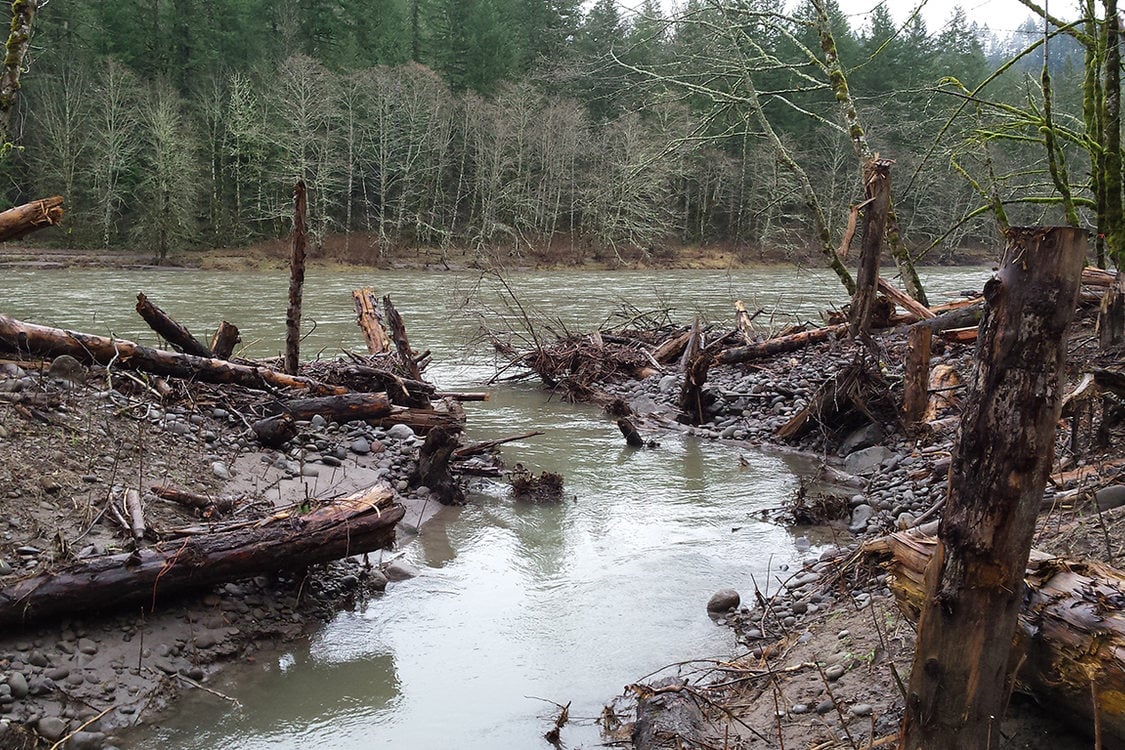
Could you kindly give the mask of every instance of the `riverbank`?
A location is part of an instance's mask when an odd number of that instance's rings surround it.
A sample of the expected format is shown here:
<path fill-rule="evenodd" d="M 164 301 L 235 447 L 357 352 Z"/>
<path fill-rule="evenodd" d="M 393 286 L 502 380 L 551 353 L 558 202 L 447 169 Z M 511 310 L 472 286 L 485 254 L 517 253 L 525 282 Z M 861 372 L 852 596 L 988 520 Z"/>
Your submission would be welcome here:
<path fill-rule="evenodd" d="M 408 537 L 441 507 L 424 487 L 409 486 L 421 441 L 406 424 L 377 429 L 362 422 L 328 423 L 318 417 L 297 424 L 298 439 L 279 450 L 265 448 L 253 438 L 229 391 L 176 381 L 161 394 L 146 376 L 83 366 L 65 356 L 41 367 L 9 361 L 0 364 L 0 433 L 3 539 L 0 549 L 0 585 L 131 547 L 111 519 L 124 491 L 135 490 L 142 499 L 148 532 L 172 545 L 212 523 L 251 522 L 285 510 L 346 495 L 379 484 L 387 484 L 407 510 L 399 533 Z M 253 662 L 257 653 L 304 636 L 343 609 L 354 607 L 415 572 L 392 555 L 373 553 L 310 568 L 299 566 L 173 598 L 122 607 L 106 601 L 104 613 L 90 609 L 7 631 L 0 639 L 0 748 L 42 748 L 69 736 L 68 748 L 91 750 L 115 747 L 115 732 L 152 718 L 185 691 L 202 690 L 224 664 Z M 231 498 L 232 510 L 196 510 L 156 498 L 149 489 L 161 486 L 212 498 Z"/>
<path fill-rule="evenodd" d="M 536 270 L 572 270 L 733 269 L 775 265 L 822 266 L 823 257 L 813 248 L 764 249 L 721 245 L 670 245 L 657 249 L 624 248 L 605 251 L 575 246 L 561 240 L 548 247 L 523 245 L 492 247 L 488 249 L 380 246 L 375 238 L 361 233 L 328 236 L 321 246 L 310 251 L 308 262 L 311 267 L 327 269 L 364 268 L 445 271 L 476 269 L 513 271 Z M 289 239 L 277 239 L 242 247 L 180 251 L 158 265 L 151 254 L 125 250 L 71 249 L 48 246 L 23 246 L 8 242 L 0 251 L 0 268 L 26 269 L 105 268 L 152 268 L 223 271 L 266 271 L 286 269 L 291 251 Z M 990 261 L 987 251 L 969 249 L 932 257 L 926 262 L 943 265 L 982 265 Z"/>
<path fill-rule="evenodd" d="M 645 438 L 649 430 L 683 429 L 703 439 L 794 449 L 820 458 L 824 467 L 817 481 L 808 482 L 770 516 L 787 525 L 826 524 L 835 539 L 830 545 L 805 543 L 807 557 L 799 568 L 775 572 L 768 580 L 729 581 L 742 600 L 717 605 L 715 616 L 735 630 L 743 652 L 676 664 L 628 689 L 607 710 L 614 737 L 645 749 L 676 746 L 753 747 L 762 742 L 792 748 L 851 748 L 893 746 L 903 715 L 903 681 L 910 678 L 914 631 L 888 587 L 888 573 L 864 553 L 863 542 L 900 530 L 933 525 L 940 515 L 964 392 L 960 385 L 971 377 L 975 345 L 935 339 L 931 369 L 947 377 L 933 395 L 923 428 L 906 430 L 899 418 L 907 343 L 903 329 L 875 337 L 878 365 L 872 368 L 871 351 L 841 336 L 743 364 L 711 366 L 701 402 L 705 404 L 699 426 L 676 425 L 683 377 L 667 375 L 638 380 L 610 379 L 595 398 L 621 413 L 627 410 Z M 1125 475 L 1119 470 L 1125 427 L 1112 399 L 1072 417 L 1058 434 L 1054 475 L 1045 495 L 1034 546 L 1045 553 L 1114 564 L 1125 551 Z M 1074 726 L 1064 726 L 1026 697 L 1017 697 L 1003 730 L 1005 747 L 1053 749 L 1087 747 L 1095 726 L 1071 714 Z M 1093 368 L 1120 364 L 1120 352 L 1100 352 L 1094 343 L 1095 306 L 1085 304 L 1072 327 L 1064 391 L 1070 393 Z M 804 429 L 793 429 L 827 382 L 848 380 L 851 367 L 866 361 L 863 414 L 847 414 L 839 401 L 823 404 L 808 415 Z M 569 370 L 576 379 L 593 370 L 582 365 Z M 836 392 L 844 404 L 853 392 L 841 387 Z M 581 391 L 566 381 L 561 386 L 572 395 Z"/>

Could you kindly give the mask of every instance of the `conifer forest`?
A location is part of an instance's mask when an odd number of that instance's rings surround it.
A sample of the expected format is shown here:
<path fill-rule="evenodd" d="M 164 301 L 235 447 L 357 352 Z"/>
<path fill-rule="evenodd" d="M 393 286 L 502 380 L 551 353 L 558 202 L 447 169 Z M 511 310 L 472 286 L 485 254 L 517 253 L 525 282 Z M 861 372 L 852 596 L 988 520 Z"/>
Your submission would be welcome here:
<path fill-rule="evenodd" d="M 233 247 L 282 236 L 289 230 L 292 185 L 301 177 L 308 187 L 309 233 L 314 247 L 336 233 L 355 233 L 349 260 L 374 261 L 388 248 L 430 247 L 470 255 L 488 248 L 554 247 L 571 258 L 609 257 L 625 248 L 656 254 L 673 245 L 723 244 L 747 259 L 799 256 L 817 245 L 818 231 L 838 239 L 862 193 L 860 170 L 824 56 L 816 6 L 806 0 L 785 16 L 768 0 L 690 0 L 668 18 L 653 0 L 630 10 L 612 0 L 197 0 L 75 0 L 41 4 L 9 135 L 13 147 L 4 163 L 6 204 L 61 193 L 69 203 L 65 241 L 73 247 L 158 250 L 161 257 L 192 248 Z M 882 5 L 863 17 L 846 17 L 829 1 L 826 15 L 842 72 L 873 151 L 894 162 L 898 222 L 913 257 L 936 263 L 997 241 L 998 217 L 1005 223 L 1097 223 L 1084 92 L 1088 54 L 1074 32 L 1034 17 L 1007 20 L 1010 29 L 984 30 L 959 10 L 932 30 L 917 13 L 902 23 Z M 811 213 L 804 185 L 815 186 L 817 211 Z"/>

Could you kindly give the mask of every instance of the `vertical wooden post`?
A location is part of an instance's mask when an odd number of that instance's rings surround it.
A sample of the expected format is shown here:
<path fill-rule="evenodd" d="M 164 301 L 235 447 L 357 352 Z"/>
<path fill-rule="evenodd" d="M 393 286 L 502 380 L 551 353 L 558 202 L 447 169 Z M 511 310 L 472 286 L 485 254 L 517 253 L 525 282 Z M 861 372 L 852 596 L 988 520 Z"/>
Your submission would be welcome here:
<path fill-rule="evenodd" d="M 422 380 L 421 372 L 408 339 L 403 319 L 394 306 L 389 295 L 384 295 L 383 300 L 387 323 L 404 371 L 412 380 Z"/>
<path fill-rule="evenodd" d="M 976 362 L 950 475 L 950 489 L 939 531 L 939 542 L 927 578 L 927 596 L 923 603 L 904 719 L 902 747 L 907 750 L 999 747 L 999 725 L 1011 687 L 1011 647 L 1024 590 L 1024 576 L 1040 502 L 1051 464 L 1063 395 L 1060 382 L 1066 351 L 1066 329 L 1074 314 L 1087 242 L 1085 231 L 1072 227 L 1010 228 L 1000 269 L 984 288 L 986 307 L 979 334 Z"/>
<path fill-rule="evenodd" d="M 905 379 L 903 413 L 907 427 L 914 426 L 923 419 L 928 403 L 929 368 L 933 327 L 926 325 L 916 325 L 909 330 L 908 347 L 904 369 Z"/>
<path fill-rule="evenodd" d="M 285 371 L 290 374 L 298 373 L 300 334 L 300 325 L 306 254 L 306 231 L 305 222 L 307 206 L 305 183 L 299 179 L 294 188 L 294 222 L 292 252 L 290 264 L 290 279 L 287 311 L 286 316 L 286 338 Z"/>
<path fill-rule="evenodd" d="M 382 354 L 390 351 L 390 342 L 386 335 L 384 323 L 378 308 L 374 289 L 370 287 L 352 290 L 353 300 L 357 317 L 357 323 L 363 332 L 370 354 Z"/>
<path fill-rule="evenodd" d="M 860 260 L 856 279 L 857 289 L 852 301 L 850 321 L 850 329 L 853 336 L 869 333 L 876 295 L 879 270 L 879 258 L 886 229 L 887 214 L 890 204 L 890 161 L 874 158 L 865 163 L 864 170 L 865 194 L 867 199 L 864 211 L 864 230 Z"/>
<path fill-rule="evenodd" d="M 224 359 L 229 359 L 233 353 L 235 346 L 241 342 L 240 333 L 239 329 L 233 324 L 225 320 L 223 320 L 218 327 L 211 340 L 210 348 L 215 358 Z"/>

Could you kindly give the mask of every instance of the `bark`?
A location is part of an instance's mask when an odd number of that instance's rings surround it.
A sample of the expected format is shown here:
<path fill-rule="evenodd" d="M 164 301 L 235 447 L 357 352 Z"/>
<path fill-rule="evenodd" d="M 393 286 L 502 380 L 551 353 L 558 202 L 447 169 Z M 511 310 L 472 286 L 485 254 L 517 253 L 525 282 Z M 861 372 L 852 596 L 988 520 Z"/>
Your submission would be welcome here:
<path fill-rule="evenodd" d="M 857 290 L 852 299 L 850 322 L 850 331 L 853 336 L 869 333 L 879 274 L 879 257 L 882 247 L 890 198 L 890 161 L 871 159 L 865 161 L 863 172 L 865 194 L 867 203 L 864 213 L 863 238 L 860 261 L 856 279 Z"/>
<path fill-rule="evenodd" d="M 292 251 L 290 265 L 290 278 L 286 319 L 286 340 L 285 371 L 291 375 L 296 375 L 299 365 L 300 325 L 305 270 L 306 248 L 306 237 L 305 220 L 307 211 L 306 190 L 303 180 L 298 180 L 294 188 L 294 225 Z"/>
<path fill-rule="evenodd" d="M 383 354 L 390 351 L 390 342 L 387 336 L 382 318 L 378 310 L 374 289 L 365 286 L 365 288 L 353 290 L 352 294 L 357 316 L 357 323 L 363 332 L 370 354 Z"/>
<path fill-rule="evenodd" d="M 373 419 L 389 415 L 392 410 L 392 405 L 386 393 L 347 393 L 342 395 L 296 399 L 279 403 L 272 406 L 280 413 L 284 413 L 296 420 L 308 420 L 318 414 L 329 421 L 342 422 Z"/>
<path fill-rule="evenodd" d="M 380 485 L 304 514 L 295 511 L 281 512 L 254 526 L 223 532 L 196 535 L 163 543 L 129 553 L 82 560 L 48 573 L 24 578 L 0 589 L 0 626 L 27 625 L 54 617 L 138 602 L 153 610 L 158 600 L 170 595 L 278 570 L 291 570 L 391 546 L 394 540 L 394 525 L 405 515 L 402 506 L 390 502 L 392 491 Z"/>
<path fill-rule="evenodd" d="M 421 372 L 413 351 L 410 346 L 403 319 L 394 306 L 389 295 L 385 295 L 383 299 L 387 322 L 403 367 L 408 376 L 414 380 L 421 380 Z"/>
<path fill-rule="evenodd" d="M 1035 695 L 1044 708 L 1090 732 L 1094 726 L 1092 695 L 1098 699 L 1098 719 L 1105 739 L 1115 740 L 1112 746 L 1125 744 L 1125 705 L 1118 696 L 1125 695 L 1125 621 L 1118 603 L 1125 599 L 1125 573 L 1103 564 L 1059 559 L 1032 550 L 1020 589 L 1022 601 L 1008 662 L 1020 665 L 1015 688 Z M 939 544 L 938 539 L 901 532 L 864 543 L 862 551 L 871 556 L 888 557 L 888 583 L 903 613 L 916 622 L 925 599 L 924 576 Z"/>
<path fill-rule="evenodd" d="M 677 335 L 673 335 L 666 339 L 653 350 L 652 355 L 653 359 L 659 364 L 669 364 L 681 355 L 691 336 L 691 331 L 688 329 Z"/>
<path fill-rule="evenodd" d="M 18 239 L 36 230 L 50 226 L 55 226 L 61 223 L 64 211 L 61 207 L 64 199 L 60 196 L 54 196 L 19 206 L 0 212 L 0 242 Z"/>
<path fill-rule="evenodd" d="M 906 705 L 903 732 L 903 749 L 999 746 L 998 719 L 1003 715 L 1010 686 L 1009 652 L 1022 596 L 1022 584 L 1040 500 L 1050 468 L 1062 398 L 1060 382 L 1066 351 L 1066 328 L 1073 317 L 1086 248 L 1085 232 L 1069 227 L 1010 229 L 1000 271 L 985 287 L 986 311 L 978 346 L 977 363 L 950 475 L 950 488 L 939 532 L 940 542 L 928 580 Z"/>
<path fill-rule="evenodd" d="M 27 323 L 0 314 L 0 348 L 19 354 L 52 358 L 66 353 L 85 363 L 144 371 L 149 373 L 224 384 L 235 384 L 254 389 L 291 388 L 318 395 L 337 395 L 347 392 L 347 388 L 324 384 L 311 379 L 277 372 L 265 367 L 237 364 L 216 359 L 199 357 L 146 347 L 127 340 L 110 338 Z"/>
<path fill-rule="evenodd" d="M 211 350 L 194 337 L 189 330 L 170 317 L 166 312 L 154 304 L 142 293 L 138 293 L 137 298 L 136 310 L 151 328 L 170 344 L 179 351 L 196 356 L 209 358 L 213 356 Z"/>
<path fill-rule="evenodd" d="M 215 358 L 222 359 L 230 359 L 233 353 L 235 346 L 241 342 L 240 333 L 239 329 L 233 324 L 224 320 L 220 324 L 212 338 L 209 349 L 210 348 Z"/>
<path fill-rule="evenodd" d="M 724 364 L 747 362 L 772 356 L 776 354 L 796 350 L 808 345 L 821 342 L 848 332 L 849 324 L 843 323 L 823 327 L 786 336 L 779 337 L 755 344 L 725 350 L 716 357 L 717 362 Z"/>
<path fill-rule="evenodd" d="M 909 426 L 916 425 L 923 419 L 929 399 L 929 368 L 931 350 L 932 328 L 925 326 L 910 329 L 908 340 L 908 348 L 904 372 L 905 381 L 903 411 L 905 423 Z"/>
<path fill-rule="evenodd" d="M 460 431 L 449 427 L 440 427 L 430 431 L 419 451 L 418 464 L 411 481 L 413 487 L 427 486 L 443 505 L 462 505 L 466 496 L 451 473 L 449 464 L 452 455 L 458 445 Z"/>

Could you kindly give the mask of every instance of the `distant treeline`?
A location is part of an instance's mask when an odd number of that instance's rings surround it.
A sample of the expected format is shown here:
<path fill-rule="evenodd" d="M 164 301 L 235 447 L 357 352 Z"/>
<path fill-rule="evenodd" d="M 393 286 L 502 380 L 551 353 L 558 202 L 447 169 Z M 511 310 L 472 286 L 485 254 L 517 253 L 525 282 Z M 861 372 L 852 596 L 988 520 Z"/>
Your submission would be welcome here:
<path fill-rule="evenodd" d="M 379 239 L 365 253 L 396 245 L 470 248 L 548 244 L 554 238 L 599 254 L 626 247 L 656 250 L 669 243 L 723 243 L 754 252 L 808 246 L 808 219 L 792 178 L 739 102 L 750 81 L 770 120 L 812 179 L 840 234 L 851 204 L 860 196 L 859 169 L 829 91 L 803 51 L 819 49 L 808 6 L 783 23 L 760 21 L 776 2 L 756 0 L 691 0 L 676 19 L 664 19 L 653 0 L 627 15 L 611 0 L 600 0 L 584 12 L 578 0 L 74 0 L 46 4 L 39 15 L 30 69 L 25 73 L 14 150 L 4 163 L 8 203 L 59 192 L 67 197 L 66 241 L 76 246 L 139 249 L 163 256 L 186 248 L 239 245 L 283 235 L 289 229 L 291 189 L 296 177 L 306 180 L 313 240 L 335 232 L 363 231 Z M 971 88 L 1040 33 L 1032 24 L 1004 37 L 986 36 L 959 12 L 933 33 L 916 17 L 901 27 L 881 8 L 856 32 L 832 4 L 832 25 L 841 58 L 877 150 L 895 161 L 895 190 L 903 230 L 916 252 L 933 244 L 936 256 L 993 239 L 992 223 L 983 212 L 960 224 L 983 200 L 966 175 L 987 167 L 1011 175 L 1041 173 L 1043 155 L 1014 141 L 987 153 L 973 144 L 991 111 L 947 119 L 965 100 L 954 92 L 957 82 Z M 1062 36 L 1051 44 L 1057 116 L 1080 117 L 1081 58 Z M 1043 57 L 1029 56 L 987 89 L 991 99 L 1021 102 L 1033 87 Z M 1005 184 L 1005 189 L 1039 189 L 1031 177 Z"/>

